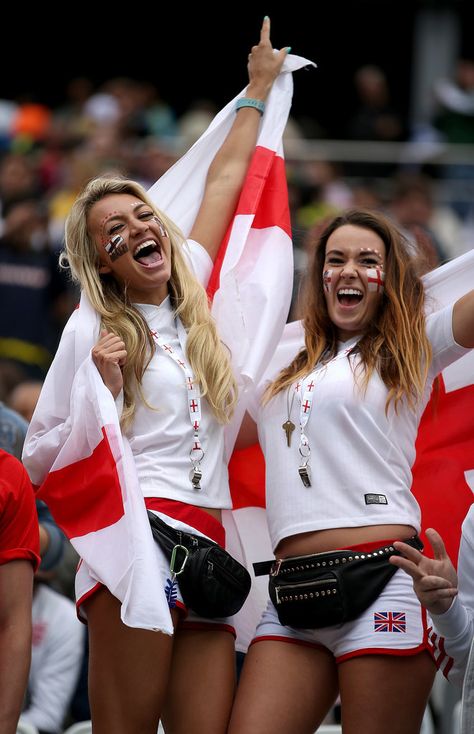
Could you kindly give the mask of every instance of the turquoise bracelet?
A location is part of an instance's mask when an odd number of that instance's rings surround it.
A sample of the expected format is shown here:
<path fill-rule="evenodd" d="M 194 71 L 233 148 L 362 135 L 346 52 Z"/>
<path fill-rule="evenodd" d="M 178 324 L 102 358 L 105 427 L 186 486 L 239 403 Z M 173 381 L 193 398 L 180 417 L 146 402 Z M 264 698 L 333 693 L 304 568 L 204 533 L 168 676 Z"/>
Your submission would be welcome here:
<path fill-rule="evenodd" d="M 235 107 L 236 111 L 243 107 L 250 107 L 256 109 L 263 115 L 265 108 L 265 102 L 252 98 L 244 97 L 238 99 Z"/>

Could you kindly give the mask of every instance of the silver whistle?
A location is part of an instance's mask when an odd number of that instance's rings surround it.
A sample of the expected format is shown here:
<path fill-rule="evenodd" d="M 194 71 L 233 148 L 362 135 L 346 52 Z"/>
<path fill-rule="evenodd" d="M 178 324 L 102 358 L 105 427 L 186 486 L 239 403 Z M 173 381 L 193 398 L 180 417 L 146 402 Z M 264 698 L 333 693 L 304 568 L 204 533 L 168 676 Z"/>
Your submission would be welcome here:
<path fill-rule="evenodd" d="M 310 468 L 308 464 L 306 464 L 299 466 L 299 469 L 298 469 L 300 477 L 302 482 L 305 487 L 310 487 L 311 485 L 311 479 Z"/>
<path fill-rule="evenodd" d="M 189 477 L 194 489 L 201 490 L 200 481 L 202 477 L 202 472 L 200 468 L 195 466 L 190 470 Z"/>

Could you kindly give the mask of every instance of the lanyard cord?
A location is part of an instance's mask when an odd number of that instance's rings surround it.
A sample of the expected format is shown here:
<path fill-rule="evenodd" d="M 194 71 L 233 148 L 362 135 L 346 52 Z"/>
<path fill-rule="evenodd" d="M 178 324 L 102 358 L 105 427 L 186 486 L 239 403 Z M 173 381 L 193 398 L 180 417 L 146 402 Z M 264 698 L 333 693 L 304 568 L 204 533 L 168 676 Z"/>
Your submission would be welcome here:
<path fill-rule="evenodd" d="M 185 383 L 187 390 L 187 400 L 189 417 L 193 432 L 192 446 L 189 455 L 192 466 L 190 473 L 190 480 L 194 489 L 201 490 L 200 481 L 202 477 L 201 464 L 204 454 L 199 437 L 201 421 L 201 400 L 200 393 L 193 372 L 184 359 L 187 335 L 183 325 L 179 317 L 176 320 L 177 332 L 183 358 L 174 350 L 156 330 L 151 330 L 151 335 L 158 347 L 182 369 L 185 375 Z"/>

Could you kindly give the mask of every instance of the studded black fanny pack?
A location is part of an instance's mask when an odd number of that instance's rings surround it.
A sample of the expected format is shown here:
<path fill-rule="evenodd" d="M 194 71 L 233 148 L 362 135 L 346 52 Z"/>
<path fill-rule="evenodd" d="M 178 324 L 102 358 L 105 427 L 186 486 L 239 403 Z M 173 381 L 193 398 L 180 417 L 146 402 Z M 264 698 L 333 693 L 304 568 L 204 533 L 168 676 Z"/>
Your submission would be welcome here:
<path fill-rule="evenodd" d="M 400 555 L 392 545 L 386 545 L 367 553 L 344 550 L 301 556 L 253 564 L 256 577 L 270 573 L 269 586 L 269 593 L 278 615 L 281 624 L 296 628 L 311 629 L 341 624 L 355 619 L 375 601 L 397 570 L 388 560 L 391 555 Z M 423 550 L 423 545 L 418 535 L 403 541 L 419 550 Z"/>

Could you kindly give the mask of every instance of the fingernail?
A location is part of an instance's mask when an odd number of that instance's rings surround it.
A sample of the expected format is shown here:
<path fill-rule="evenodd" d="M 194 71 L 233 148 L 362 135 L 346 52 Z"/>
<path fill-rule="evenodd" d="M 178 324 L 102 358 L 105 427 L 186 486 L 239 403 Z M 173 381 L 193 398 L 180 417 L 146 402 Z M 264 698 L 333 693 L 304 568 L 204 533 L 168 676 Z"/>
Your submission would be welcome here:
<path fill-rule="evenodd" d="M 268 15 L 265 15 L 264 17 L 264 21 L 269 21 L 270 19 Z"/>
<path fill-rule="evenodd" d="M 293 47 L 287 47 L 286 50 L 287 54 L 289 54 L 291 52 L 292 48 Z"/>

